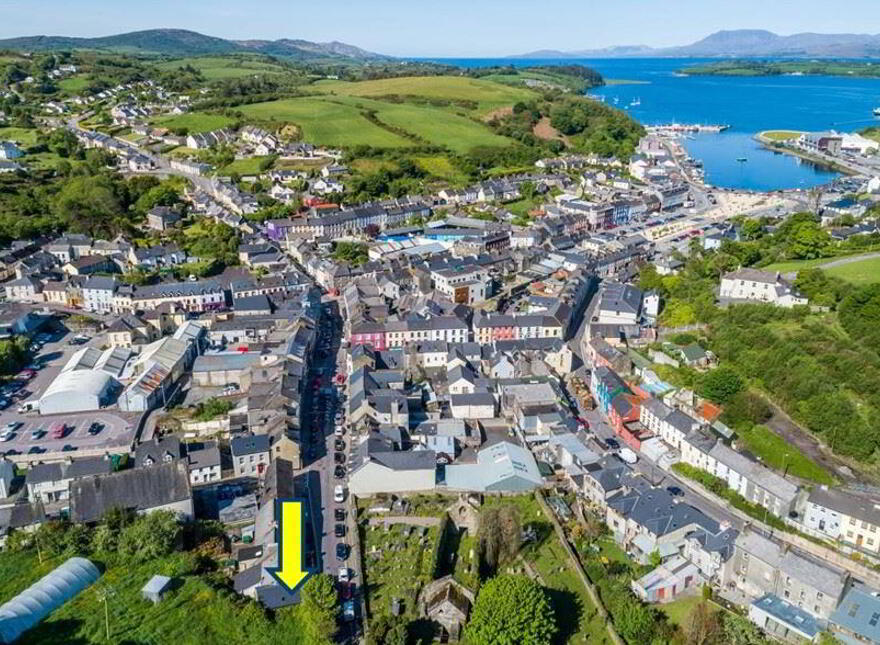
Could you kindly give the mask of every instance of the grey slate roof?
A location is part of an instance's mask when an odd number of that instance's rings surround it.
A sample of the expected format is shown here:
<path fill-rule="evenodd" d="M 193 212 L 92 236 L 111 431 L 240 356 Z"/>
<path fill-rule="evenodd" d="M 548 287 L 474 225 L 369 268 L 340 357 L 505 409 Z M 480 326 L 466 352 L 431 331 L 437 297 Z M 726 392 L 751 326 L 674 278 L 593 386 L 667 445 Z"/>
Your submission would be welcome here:
<path fill-rule="evenodd" d="M 270 441 L 268 435 L 256 435 L 252 436 L 242 436 L 233 438 L 230 444 L 232 455 L 236 457 L 246 455 L 256 454 L 268 452 L 270 448 Z"/>
<path fill-rule="evenodd" d="M 95 522 L 101 519 L 110 508 L 134 509 L 141 511 L 191 499 L 190 483 L 185 465 L 178 462 L 147 468 L 137 468 L 108 475 L 87 477 L 73 481 L 70 488 L 71 502 L 71 519 L 76 522 Z"/>
<path fill-rule="evenodd" d="M 43 463 L 35 465 L 28 470 L 26 477 L 26 484 L 35 484 L 53 481 L 59 481 L 95 475 L 107 474 L 111 472 L 112 466 L 110 460 L 102 457 L 90 457 L 67 462 Z"/>
<path fill-rule="evenodd" d="M 880 641 L 880 621 L 878 617 L 880 613 L 880 599 L 876 591 L 860 583 L 855 583 L 845 594 L 837 609 L 830 615 L 830 622 L 860 636 L 870 642 L 876 643 Z"/>

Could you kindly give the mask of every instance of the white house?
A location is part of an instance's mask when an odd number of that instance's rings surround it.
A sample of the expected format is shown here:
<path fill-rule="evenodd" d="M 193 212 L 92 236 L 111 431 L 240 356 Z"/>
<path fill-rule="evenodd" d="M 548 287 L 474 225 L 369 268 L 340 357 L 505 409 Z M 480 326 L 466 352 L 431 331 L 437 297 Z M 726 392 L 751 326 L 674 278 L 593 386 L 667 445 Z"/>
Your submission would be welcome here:
<path fill-rule="evenodd" d="M 772 273 L 749 268 L 745 268 L 722 275 L 720 294 L 721 300 L 762 302 L 769 303 L 784 307 L 792 307 L 796 305 L 806 305 L 808 300 L 795 291 L 791 285 L 781 277 L 780 273 Z"/>

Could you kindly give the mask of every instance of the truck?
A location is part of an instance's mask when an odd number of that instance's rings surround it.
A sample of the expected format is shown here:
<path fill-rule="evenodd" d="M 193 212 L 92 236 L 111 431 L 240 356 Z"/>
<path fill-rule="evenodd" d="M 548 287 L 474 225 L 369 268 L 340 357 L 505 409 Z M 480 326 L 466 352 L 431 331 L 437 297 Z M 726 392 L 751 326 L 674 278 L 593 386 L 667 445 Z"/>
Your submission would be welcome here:
<path fill-rule="evenodd" d="M 25 413 L 35 411 L 39 409 L 39 400 L 31 400 L 23 403 L 19 405 L 17 409 L 18 413 Z"/>

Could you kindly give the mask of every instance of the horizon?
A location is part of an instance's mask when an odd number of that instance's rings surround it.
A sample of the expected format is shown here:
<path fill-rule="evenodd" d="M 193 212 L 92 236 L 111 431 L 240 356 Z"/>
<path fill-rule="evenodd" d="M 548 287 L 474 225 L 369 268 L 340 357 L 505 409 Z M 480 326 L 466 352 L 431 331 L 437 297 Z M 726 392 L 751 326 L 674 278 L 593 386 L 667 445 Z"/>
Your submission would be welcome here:
<path fill-rule="evenodd" d="M 205 0 L 193 0 L 183 5 L 166 0 L 151 0 L 148 11 L 132 14 L 129 7 L 104 0 L 82 0 L 74 4 L 60 0 L 40 0 L 43 9 L 36 13 L 33 0 L 0 0 L 0 12 L 5 19 L 0 29 L 0 38 L 55 36 L 92 38 L 153 29 L 181 29 L 230 40 L 259 40 L 298 39 L 317 42 L 339 41 L 377 53 L 404 58 L 437 58 L 502 57 L 543 50 L 573 51 L 644 45 L 659 48 L 688 45 L 720 30 L 764 29 L 782 35 L 808 32 L 826 34 L 852 33 L 865 34 L 880 33 L 880 23 L 873 30 L 865 30 L 863 17 L 876 9 L 873 0 L 844 0 L 842 8 L 829 17 L 824 0 L 778 3 L 771 6 L 760 0 L 744 0 L 722 11 L 695 0 L 674 0 L 673 6 L 658 7 L 644 0 L 620 0 L 613 6 L 592 2 L 574 6 L 562 0 L 547 0 L 539 11 L 523 0 L 486 0 L 475 7 L 473 2 L 450 0 L 442 6 L 413 6 L 398 0 L 375 0 L 370 5 L 342 2 L 331 7 L 295 6 L 281 0 L 263 0 L 258 10 L 225 0 L 210 3 Z"/>

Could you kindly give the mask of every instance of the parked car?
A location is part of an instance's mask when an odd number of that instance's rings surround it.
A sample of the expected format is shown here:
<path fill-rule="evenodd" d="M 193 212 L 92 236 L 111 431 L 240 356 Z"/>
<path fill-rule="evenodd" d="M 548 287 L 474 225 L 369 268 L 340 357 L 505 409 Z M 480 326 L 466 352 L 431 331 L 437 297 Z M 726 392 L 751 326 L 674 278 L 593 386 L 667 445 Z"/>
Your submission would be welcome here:
<path fill-rule="evenodd" d="M 670 486 L 666 488 L 670 494 L 676 497 L 681 497 L 685 495 L 682 489 L 676 486 Z"/>
<path fill-rule="evenodd" d="M 346 461 L 346 457 L 344 453 L 340 452 L 335 452 L 334 455 L 334 459 L 335 463 L 340 464 L 344 464 Z"/>
<path fill-rule="evenodd" d="M 338 580 L 342 583 L 348 583 L 350 579 L 349 574 L 349 569 L 346 567 L 340 567 L 338 574 Z"/>
<path fill-rule="evenodd" d="M 338 543 L 336 547 L 336 557 L 338 561 L 343 561 L 347 560 L 349 553 L 348 545 L 344 543 Z"/>
<path fill-rule="evenodd" d="M 336 439 L 334 442 L 334 449 L 338 451 L 344 451 L 346 447 L 346 445 L 344 441 L 340 439 Z"/>
<path fill-rule="evenodd" d="M 345 510 L 338 507 L 334 509 L 334 518 L 336 522 L 345 522 Z"/>
<path fill-rule="evenodd" d="M 46 433 L 46 431 L 42 428 L 35 428 L 31 433 L 31 439 L 34 440 L 38 440 L 43 437 Z"/>
<path fill-rule="evenodd" d="M 337 503 L 342 503 L 345 498 L 345 493 L 343 485 L 336 485 L 334 489 L 334 501 Z"/>
<path fill-rule="evenodd" d="M 341 465 L 337 465 L 334 470 L 334 477 L 337 479 L 341 479 L 345 477 L 346 473 L 345 468 Z"/>
<path fill-rule="evenodd" d="M 92 422 L 88 429 L 88 433 L 93 436 L 98 434 L 102 431 L 104 427 L 102 423 L 96 422 Z"/>
<path fill-rule="evenodd" d="M 67 431 L 66 423 L 61 422 L 53 422 L 49 427 L 49 433 L 52 439 L 60 439 L 64 437 Z"/>
<path fill-rule="evenodd" d="M 334 533 L 335 537 L 340 538 L 344 537 L 346 533 L 346 527 L 344 523 L 337 523 L 334 527 Z"/>
<path fill-rule="evenodd" d="M 347 622 L 352 622 L 355 618 L 355 606 L 353 600 L 347 600 L 343 605 L 343 619 Z"/>

